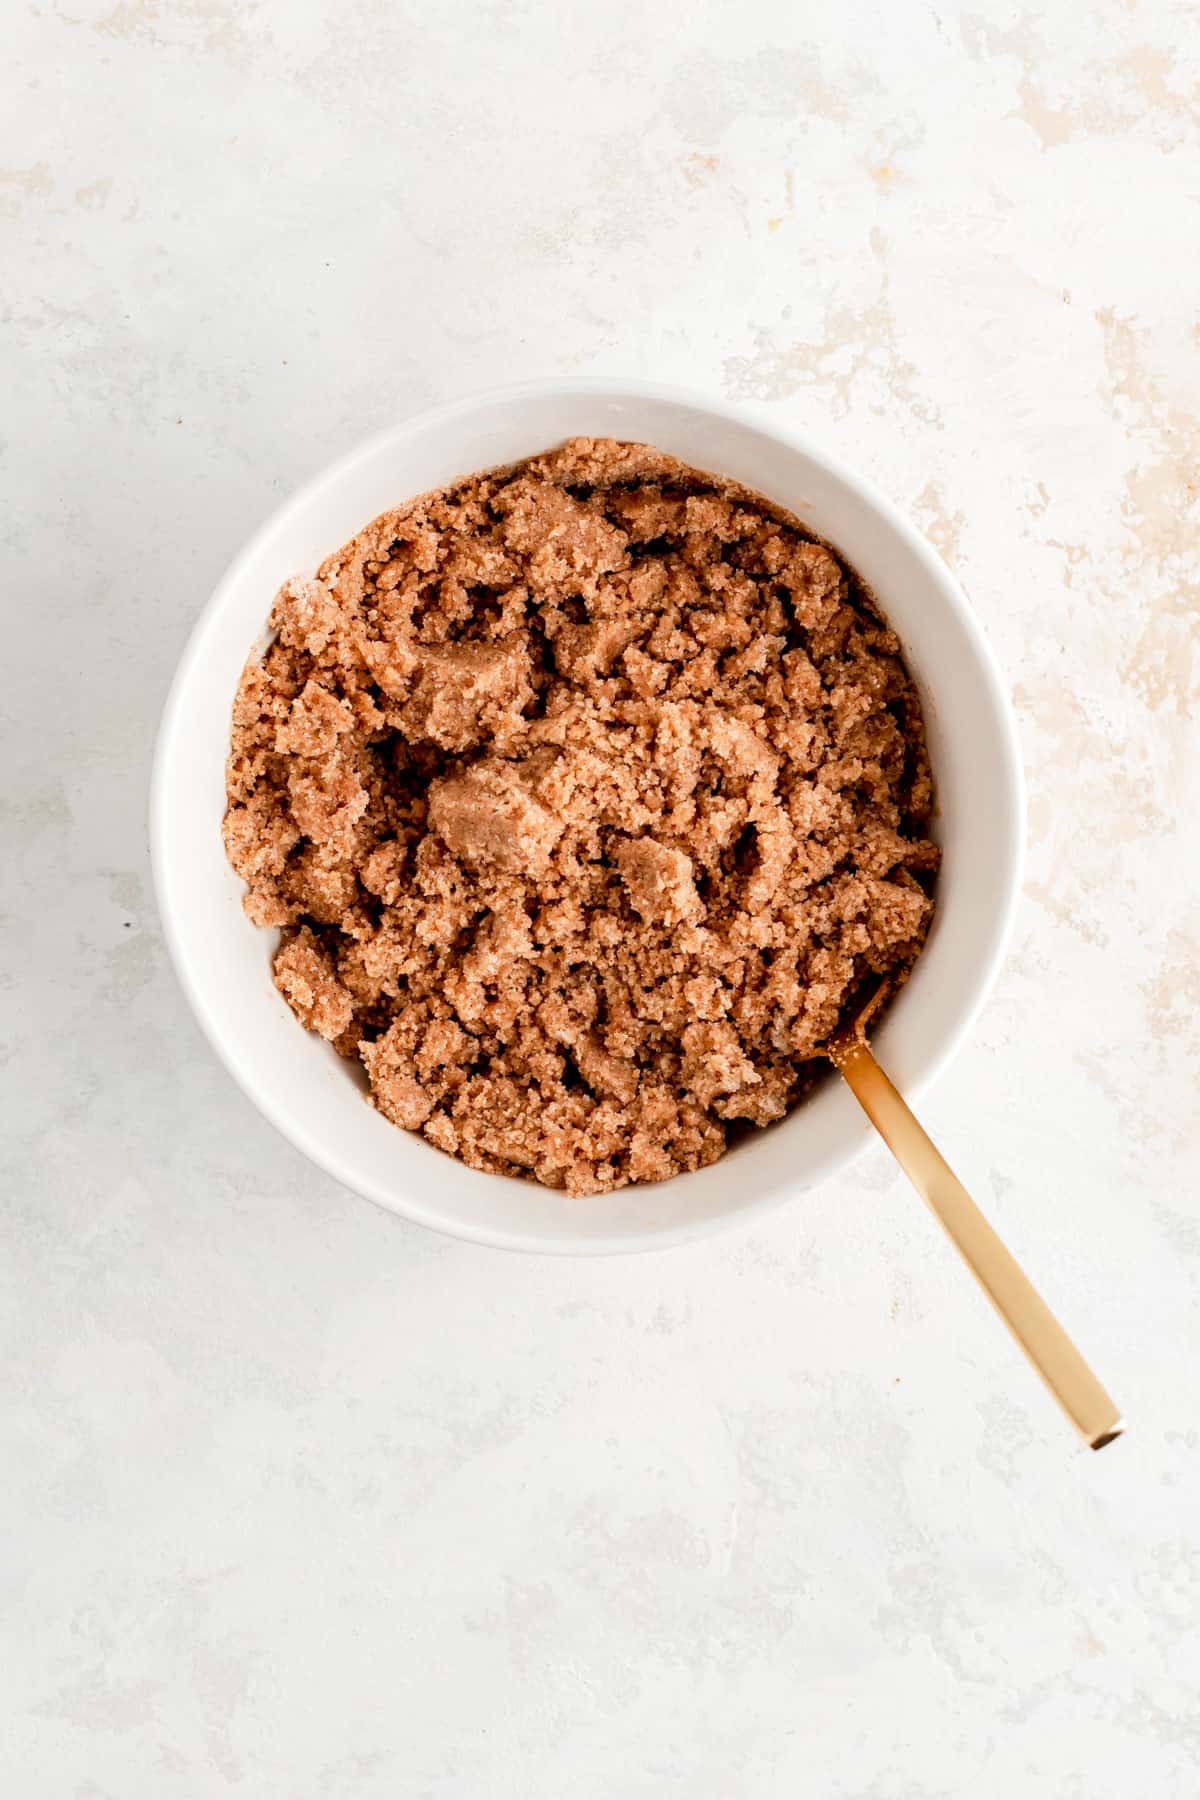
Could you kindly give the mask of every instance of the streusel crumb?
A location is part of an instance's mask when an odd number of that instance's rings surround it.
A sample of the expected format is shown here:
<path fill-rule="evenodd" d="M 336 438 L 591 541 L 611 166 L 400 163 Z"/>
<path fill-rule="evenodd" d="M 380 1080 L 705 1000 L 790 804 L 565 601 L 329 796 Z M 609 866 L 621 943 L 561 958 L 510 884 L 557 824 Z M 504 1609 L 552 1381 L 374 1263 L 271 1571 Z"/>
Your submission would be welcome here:
<path fill-rule="evenodd" d="M 933 801 L 920 706 L 896 639 L 851 570 L 789 515 L 729 481 L 696 471 L 645 445 L 581 438 L 514 468 L 475 475 L 378 518 L 309 579 L 287 582 L 273 606 L 274 643 L 243 675 L 234 706 L 225 842 L 255 924 L 282 930 L 275 982 L 303 1025 L 363 1064 L 379 1111 L 469 1164 L 584 1194 L 693 1170 L 721 1156 L 731 1127 L 779 1120 L 810 1084 L 813 1057 L 868 974 L 904 978 L 928 932 L 938 852 L 926 834 Z"/>

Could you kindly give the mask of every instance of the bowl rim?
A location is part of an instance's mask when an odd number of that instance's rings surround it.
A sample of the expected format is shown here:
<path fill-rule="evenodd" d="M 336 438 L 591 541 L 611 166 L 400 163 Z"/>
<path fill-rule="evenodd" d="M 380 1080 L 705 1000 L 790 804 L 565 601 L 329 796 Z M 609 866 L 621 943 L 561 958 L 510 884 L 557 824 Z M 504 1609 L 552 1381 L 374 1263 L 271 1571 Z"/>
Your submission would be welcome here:
<path fill-rule="evenodd" d="M 149 789 L 148 830 L 153 886 L 162 932 L 174 973 L 209 1046 L 251 1104 L 301 1154 L 346 1189 L 411 1222 L 459 1240 L 519 1253 L 589 1257 L 673 1248 L 736 1226 L 751 1226 L 850 1164 L 861 1145 L 836 1154 L 803 1186 L 778 1183 L 730 1212 L 719 1211 L 644 1233 L 623 1232 L 592 1239 L 543 1238 L 535 1232 L 473 1225 L 443 1214 L 409 1194 L 386 1193 L 345 1173 L 335 1153 L 267 1097 L 228 1045 L 197 980 L 169 899 L 165 849 L 169 773 L 182 698 L 204 656 L 208 632 L 265 541 L 307 510 L 326 487 L 346 478 L 397 439 L 449 423 L 482 408 L 524 399 L 603 394 L 688 407 L 748 429 L 806 457 L 856 493 L 903 540 L 957 618 L 992 703 L 1007 789 L 1002 891 L 996 896 L 988 945 L 960 996 L 956 1022 L 905 1094 L 915 1100 L 934 1083 L 960 1049 L 991 991 L 1010 944 L 1021 891 L 1026 832 L 1026 797 L 1022 757 L 1011 701 L 990 643 L 958 580 L 899 506 L 880 487 L 811 437 L 752 408 L 684 385 L 624 376 L 560 376 L 499 384 L 406 415 L 364 439 L 314 473 L 269 513 L 231 558 L 193 622 L 171 678 L 157 728 Z"/>

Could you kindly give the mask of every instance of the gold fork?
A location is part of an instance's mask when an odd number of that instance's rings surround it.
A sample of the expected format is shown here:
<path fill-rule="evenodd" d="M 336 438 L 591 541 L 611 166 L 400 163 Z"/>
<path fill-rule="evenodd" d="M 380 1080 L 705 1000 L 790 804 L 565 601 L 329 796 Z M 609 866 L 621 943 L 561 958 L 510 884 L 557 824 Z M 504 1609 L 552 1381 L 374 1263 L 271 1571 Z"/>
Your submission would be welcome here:
<path fill-rule="evenodd" d="M 852 1021 L 822 1047 L 916 1189 L 929 1204 L 998 1313 L 1060 1405 L 1094 1451 L 1118 1438 L 1126 1427 L 1118 1408 L 1030 1281 L 982 1214 L 875 1058 L 866 1041 L 865 1026 L 888 990 L 884 983 Z"/>

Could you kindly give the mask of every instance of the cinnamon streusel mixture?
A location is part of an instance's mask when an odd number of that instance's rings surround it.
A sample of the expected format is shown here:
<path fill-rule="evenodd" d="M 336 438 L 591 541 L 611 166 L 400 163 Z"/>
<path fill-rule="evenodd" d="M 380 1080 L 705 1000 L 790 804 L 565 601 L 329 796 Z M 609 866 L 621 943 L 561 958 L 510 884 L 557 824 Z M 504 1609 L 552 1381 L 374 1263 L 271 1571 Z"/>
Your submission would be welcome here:
<path fill-rule="evenodd" d="M 760 1126 L 782 1117 L 807 1087 L 813 1050 L 832 1033 L 853 991 L 870 972 L 903 978 L 922 946 L 932 911 L 931 787 L 920 708 L 895 638 L 850 570 L 791 517 L 757 496 L 642 445 L 582 438 L 511 469 L 478 474 L 378 518 L 309 579 L 287 582 L 274 603 L 274 644 L 244 672 L 235 703 L 224 840 L 256 924 L 282 929 L 275 982 L 301 1022 L 363 1065 L 376 1107 L 471 1165 L 582 1193 L 670 1176 L 714 1161 L 738 1121 Z"/>

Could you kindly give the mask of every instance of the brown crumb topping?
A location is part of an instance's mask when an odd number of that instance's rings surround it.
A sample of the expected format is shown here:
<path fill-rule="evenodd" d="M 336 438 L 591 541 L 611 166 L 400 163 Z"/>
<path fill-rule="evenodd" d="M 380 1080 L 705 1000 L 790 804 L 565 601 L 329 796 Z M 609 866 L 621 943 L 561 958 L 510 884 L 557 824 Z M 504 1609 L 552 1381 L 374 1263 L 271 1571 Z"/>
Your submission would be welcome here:
<path fill-rule="evenodd" d="M 754 494 L 641 445 L 582 438 L 511 469 L 479 474 L 378 518 L 307 580 L 287 582 L 274 603 L 272 647 L 245 670 L 234 705 L 225 841 L 253 922 L 282 931 L 275 982 L 303 1025 L 364 1065 L 374 1104 L 390 1119 L 472 1165 L 583 1193 L 672 1176 L 716 1160 L 733 1128 L 779 1120 L 810 1085 L 813 1058 L 868 975 L 906 976 L 928 930 L 938 852 L 926 835 L 933 799 L 920 707 L 896 640 L 851 570 L 793 518 Z"/>

